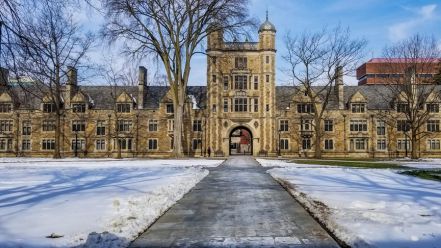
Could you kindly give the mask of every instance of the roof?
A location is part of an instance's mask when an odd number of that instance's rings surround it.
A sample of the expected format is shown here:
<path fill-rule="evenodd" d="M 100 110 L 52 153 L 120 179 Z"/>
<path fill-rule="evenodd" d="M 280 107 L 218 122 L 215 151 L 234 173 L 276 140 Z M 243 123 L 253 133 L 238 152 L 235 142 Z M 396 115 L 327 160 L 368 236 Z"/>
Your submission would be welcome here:
<path fill-rule="evenodd" d="M 276 32 L 276 28 L 275 27 L 269 20 L 268 15 L 268 10 L 266 13 L 266 19 L 264 23 L 262 23 L 259 29 L 259 33 L 265 31 L 269 31 Z"/>
<path fill-rule="evenodd" d="M 414 58 L 416 59 L 408 58 L 373 58 L 366 62 L 367 63 L 441 63 L 441 59 L 437 58 Z"/>

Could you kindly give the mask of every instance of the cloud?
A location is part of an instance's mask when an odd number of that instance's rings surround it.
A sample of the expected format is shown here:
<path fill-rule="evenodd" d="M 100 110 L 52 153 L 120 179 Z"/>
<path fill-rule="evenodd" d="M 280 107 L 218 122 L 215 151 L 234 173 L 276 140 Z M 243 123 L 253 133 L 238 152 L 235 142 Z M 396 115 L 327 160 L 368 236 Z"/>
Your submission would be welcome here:
<path fill-rule="evenodd" d="M 435 11 L 438 6 L 435 4 L 426 5 L 421 7 L 417 9 L 413 9 L 405 8 L 414 13 L 414 16 L 409 20 L 404 21 L 393 25 L 389 27 L 388 32 L 389 30 L 389 39 L 394 42 L 407 38 L 411 33 L 414 30 L 428 22 L 435 19 L 436 15 Z"/>

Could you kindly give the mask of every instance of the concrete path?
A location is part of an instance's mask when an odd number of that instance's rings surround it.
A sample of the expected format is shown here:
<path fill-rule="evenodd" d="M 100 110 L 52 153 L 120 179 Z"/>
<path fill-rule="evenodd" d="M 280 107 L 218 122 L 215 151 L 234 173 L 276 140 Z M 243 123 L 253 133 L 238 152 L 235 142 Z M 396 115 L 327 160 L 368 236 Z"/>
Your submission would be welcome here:
<path fill-rule="evenodd" d="M 223 165 L 210 170 L 210 174 L 199 183 L 145 232 L 132 243 L 130 247 L 324 247 L 339 247 L 336 243 L 294 199 L 251 157 L 231 157 Z"/>

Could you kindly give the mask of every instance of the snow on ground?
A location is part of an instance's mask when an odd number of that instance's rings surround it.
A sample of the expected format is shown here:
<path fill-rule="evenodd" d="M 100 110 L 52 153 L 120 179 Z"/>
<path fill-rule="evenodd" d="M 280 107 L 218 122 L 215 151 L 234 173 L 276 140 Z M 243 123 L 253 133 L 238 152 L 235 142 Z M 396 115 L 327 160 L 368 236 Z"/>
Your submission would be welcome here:
<path fill-rule="evenodd" d="M 356 169 L 336 167 L 322 168 L 287 168 L 270 169 L 269 173 L 275 178 L 283 182 L 287 182 L 293 195 L 306 206 L 340 238 L 353 247 L 373 247 L 428 248 L 441 247 L 441 183 L 398 174 L 392 170 L 376 169 Z M 273 160 L 272 165 L 276 164 Z"/>
<path fill-rule="evenodd" d="M 399 162 L 404 166 L 423 169 L 441 169 L 441 159 L 421 159 L 418 161 L 412 161 L 400 160 L 396 160 Z"/>
<path fill-rule="evenodd" d="M 98 247 L 123 247 L 147 227 L 158 217 L 178 200 L 209 172 L 199 167 L 187 167 L 193 165 L 204 165 L 215 166 L 223 162 L 219 160 L 161 160 L 115 161 L 109 160 L 97 162 L 83 160 L 56 162 L 47 159 L 45 163 L 0 163 L 0 247 L 69 247 L 73 246 Z M 55 239 L 45 238 L 53 233 L 64 237 Z"/>
<path fill-rule="evenodd" d="M 323 168 L 331 167 L 332 166 L 322 165 L 301 164 L 290 162 L 290 160 L 280 160 L 268 159 L 264 159 L 256 158 L 257 161 L 264 167 L 282 167 L 301 168 L 318 168 L 322 167 Z"/>

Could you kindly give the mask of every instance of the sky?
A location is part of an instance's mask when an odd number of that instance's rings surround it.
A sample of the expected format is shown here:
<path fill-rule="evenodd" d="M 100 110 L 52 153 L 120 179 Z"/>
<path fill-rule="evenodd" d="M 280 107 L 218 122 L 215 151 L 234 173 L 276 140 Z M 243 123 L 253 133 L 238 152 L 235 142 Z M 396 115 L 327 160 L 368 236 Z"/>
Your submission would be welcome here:
<path fill-rule="evenodd" d="M 293 35 L 299 34 L 306 30 L 311 31 L 318 31 L 325 27 L 333 27 L 337 25 L 350 28 L 353 38 L 365 38 L 368 42 L 365 61 L 375 57 L 381 57 L 384 47 L 407 38 L 416 33 L 434 35 L 436 39 L 441 39 L 441 0 L 436 0 L 249 0 L 249 14 L 261 22 L 265 20 L 265 11 L 269 11 L 269 20 L 276 26 L 277 32 L 276 46 L 277 50 L 277 69 L 276 76 L 277 84 L 283 84 L 287 78 L 283 72 L 284 64 L 282 58 L 284 51 L 283 37 L 289 32 Z M 116 47 L 109 47 L 100 41 L 89 56 L 95 61 L 102 62 L 112 56 L 115 63 L 123 64 L 125 60 Z M 193 56 L 189 85 L 206 85 L 206 57 L 202 55 Z M 76 17 L 87 30 L 95 31 L 99 29 L 100 25 L 103 21 L 103 17 L 98 13 L 88 8 L 88 10 L 79 10 Z M 146 59 L 143 63 L 152 72 L 157 70 L 153 62 Z M 352 77 L 345 77 L 345 84 L 356 84 L 356 79 Z M 252 39 L 257 40 L 257 29 Z M 131 64 L 127 66 L 139 66 Z"/>

